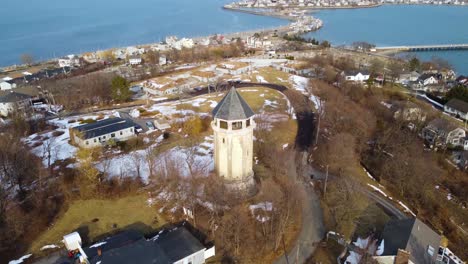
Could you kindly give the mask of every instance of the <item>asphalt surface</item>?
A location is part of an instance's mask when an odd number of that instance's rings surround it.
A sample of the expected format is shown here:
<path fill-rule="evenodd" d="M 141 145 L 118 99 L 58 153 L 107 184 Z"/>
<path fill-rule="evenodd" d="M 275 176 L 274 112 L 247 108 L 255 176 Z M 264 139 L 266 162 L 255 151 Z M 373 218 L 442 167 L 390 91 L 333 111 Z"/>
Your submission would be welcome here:
<path fill-rule="evenodd" d="M 388 214 L 392 217 L 398 219 L 405 219 L 410 218 L 391 202 L 384 197 L 377 193 L 373 191 L 366 188 L 365 186 L 357 185 L 357 189 L 362 193 L 372 200 Z M 310 165 L 309 170 L 309 175 L 313 175 L 315 179 L 325 180 L 325 172 Z M 336 179 L 340 178 L 332 174 L 329 174 L 328 180 Z"/>
<path fill-rule="evenodd" d="M 325 228 L 323 222 L 322 210 L 320 206 L 320 200 L 314 190 L 306 185 L 302 185 L 304 189 L 305 195 L 302 211 L 302 226 L 301 231 L 293 247 L 289 251 L 286 256 L 284 255 L 277 259 L 273 264 L 283 264 L 304 263 L 313 253 L 316 247 L 317 243 L 319 243 L 325 235 Z"/>

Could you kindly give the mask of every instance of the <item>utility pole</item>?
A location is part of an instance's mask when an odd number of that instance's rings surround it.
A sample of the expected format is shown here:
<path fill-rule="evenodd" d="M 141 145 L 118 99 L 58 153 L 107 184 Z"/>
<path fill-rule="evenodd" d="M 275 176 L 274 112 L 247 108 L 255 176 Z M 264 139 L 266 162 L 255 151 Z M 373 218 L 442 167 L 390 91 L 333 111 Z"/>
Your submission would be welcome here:
<path fill-rule="evenodd" d="M 324 186 L 324 197 L 326 193 L 327 185 L 328 178 L 329 172 L 328 174 L 329 165 L 327 165 L 326 168 L 326 176 Z"/>
<path fill-rule="evenodd" d="M 315 145 L 319 144 L 318 143 L 319 134 L 320 128 L 320 124 L 322 112 L 322 103 L 321 99 L 319 99 L 319 103 L 320 105 L 318 107 L 317 116 L 318 114 L 317 128 L 315 138 Z"/>

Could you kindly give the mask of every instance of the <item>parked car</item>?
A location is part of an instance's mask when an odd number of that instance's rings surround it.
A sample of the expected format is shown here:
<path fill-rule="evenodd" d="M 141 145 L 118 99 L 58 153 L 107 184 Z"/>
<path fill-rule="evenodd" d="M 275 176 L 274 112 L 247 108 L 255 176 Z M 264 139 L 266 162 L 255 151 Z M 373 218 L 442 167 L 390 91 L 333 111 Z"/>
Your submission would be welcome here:
<path fill-rule="evenodd" d="M 155 130 L 155 127 L 152 121 L 147 121 L 146 124 L 149 130 Z"/>
<path fill-rule="evenodd" d="M 137 125 L 135 126 L 135 130 L 138 134 L 139 133 L 143 132 L 143 130 L 141 126 Z"/>

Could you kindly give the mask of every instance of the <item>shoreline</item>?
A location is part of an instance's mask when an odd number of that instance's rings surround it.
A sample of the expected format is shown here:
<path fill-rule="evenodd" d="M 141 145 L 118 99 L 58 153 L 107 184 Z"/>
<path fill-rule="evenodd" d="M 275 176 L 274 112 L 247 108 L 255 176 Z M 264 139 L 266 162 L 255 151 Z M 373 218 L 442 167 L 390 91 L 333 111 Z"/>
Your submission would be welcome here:
<path fill-rule="evenodd" d="M 297 21 L 299 17 L 295 16 L 290 16 L 267 11 L 245 10 L 248 9 L 254 9 L 254 7 L 233 7 L 228 4 L 220 7 L 222 10 L 249 14 L 253 15 L 271 17 L 279 19 L 283 19 L 290 22 L 289 24 L 278 26 L 274 26 L 267 28 L 262 28 L 226 33 L 214 33 L 206 35 L 192 36 L 179 36 L 182 38 L 190 38 L 195 41 L 199 41 L 202 39 L 216 35 L 222 35 L 231 38 L 235 38 L 262 32 L 267 33 L 275 32 L 284 33 L 292 31 L 289 27 L 293 22 Z M 402 5 L 415 6 L 419 5 L 426 6 L 435 6 L 468 7 L 468 5 L 440 4 L 420 4 L 416 3 L 412 4 L 408 3 L 378 3 L 378 4 L 362 6 L 341 6 L 319 7 L 307 7 L 287 8 L 282 11 L 293 11 L 299 9 L 309 15 L 314 12 L 318 12 L 321 10 L 328 10 L 335 9 L 339 10 L 346 9 L 375 8 L 388 5 L 389 6 L 395 6 Z M 115 46 L 103 49 L 99 49 L 77 52 L 79 53 L 73 53 L 80 56 L 91 53 L 97 53 L 110 50 L 121 49 L 129 47 L 146 47 L 162 43 L 163 42 L 147 42 L 149 43 L 134 44 L 123 46 Z M 25 68 L 25 65 L 21 64 L 0 66 L 0 74 L 6 74 L 10 72 Z M 55 62 L 61 57 L 60 56 L 37 61 L 34 65 L 41 65 Z M 308 32 L 315 31 L 322 29 L 323 24 L 318 27 Z M 275 10 L 275 8 L 268 7 L 264 7 L 265 10 Z M 298 33 L 302 35 L 306 33 Z"/>

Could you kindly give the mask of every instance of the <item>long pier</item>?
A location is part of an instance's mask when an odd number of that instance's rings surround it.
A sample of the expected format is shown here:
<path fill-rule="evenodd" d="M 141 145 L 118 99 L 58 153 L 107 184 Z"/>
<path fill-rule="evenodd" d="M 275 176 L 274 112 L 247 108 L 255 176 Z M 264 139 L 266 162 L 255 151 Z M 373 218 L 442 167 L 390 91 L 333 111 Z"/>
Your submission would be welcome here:
<path fill-rule="evenodd" d="M 403 46 L 397 46 L 377 47 L 374 49 L 377 51 L 411 51 L 432 51 L 453 50 L 468 50 L 468 44 L 444 44 L 440 45 L 425 45 Z"/>

